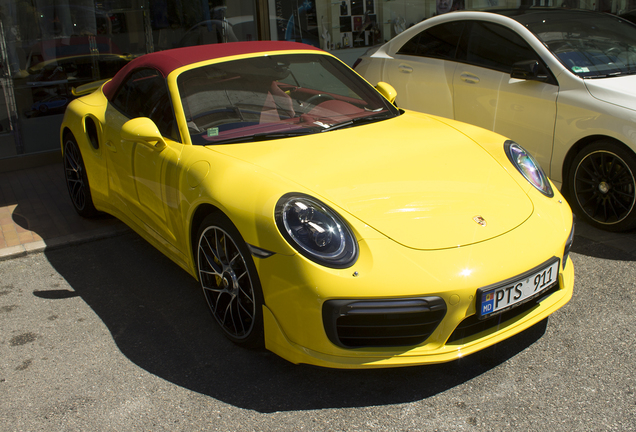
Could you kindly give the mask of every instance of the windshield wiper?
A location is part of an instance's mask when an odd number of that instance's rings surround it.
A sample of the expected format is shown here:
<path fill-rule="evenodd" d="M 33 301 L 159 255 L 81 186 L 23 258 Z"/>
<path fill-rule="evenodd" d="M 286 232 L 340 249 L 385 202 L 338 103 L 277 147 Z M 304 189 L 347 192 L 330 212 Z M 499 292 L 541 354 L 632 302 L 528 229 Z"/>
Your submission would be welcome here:
<path fill-rule="evenodd" d="M 299 130 L 301 131 L 281 132 L 263 133 L 259 133 L 252 135 L 247 135 L 238 137 L 219 140 L 208 143 L 207 145 L 228 144 L 246 142 L 254 142 L 272 140 L 293 137 L 305 135 L 310 134 L 315 132 L 308 130 Z"/>
<path fill-rule="evenodd" d="M 625 71 L 613 73 L 601 74 L 584 76 L 581 78 L 586 79 L 597 79 L 610 78 L 626 76 L 632 75 L 636 74 L 636 71 L 630 71 Z"/>
<path fill-rule="evenodd" d="M 615 74 L 611 74 L 607 76 L 623 76 L 632 75 L 636 74 L 636 70 L 633 70 L 629 69 L 627 70 L 621 71 Z"/>
<path fill-rule="evenodd" d="M 631 68 L 634 65 L 630 65 L 625 69 L 617 69 L 613 71 L 609 72 L 598 72 L 594 75 L 587 75 L 581 77 L 584 79 L 590 79 L 609 78 L 627 76 L 636 74 L 636 69 Z"/>
<path fill-rule="evenodd" d="M 355 118 L 347 121 L 335 124 L 321 130 L 320 132 L 324 132 L 342 128 L 346 127 L 357 126 L 362 124 L 366 124 L 375 122 L 391 118 L 396 117 L 394 113 L 388 112 L 378 114 L 369 116 Z"/>

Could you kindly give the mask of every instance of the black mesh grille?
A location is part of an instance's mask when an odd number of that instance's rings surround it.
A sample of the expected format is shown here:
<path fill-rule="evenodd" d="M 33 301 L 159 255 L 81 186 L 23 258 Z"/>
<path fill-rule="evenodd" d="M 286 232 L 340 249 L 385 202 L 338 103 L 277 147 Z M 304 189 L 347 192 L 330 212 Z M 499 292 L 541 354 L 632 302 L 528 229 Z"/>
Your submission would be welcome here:
<path fill-rule="evenodd" d="M 555 292 L 559 290 L 559 285 L 555 283 L 555 286 L 536 298 L 514 308 L 489 318 L 480 321 L 475 314 L 463 320 L 451 335 L 446 343 L 450 344 L 454 342 L 476 334 L 483 331 L 498 327 L 503 323 L 516 317 L 534 308 L 542 301 Z"/>
<path fill-rule="evenodd" d="M 323 319 L 326 332 L 330 340 L 336 345 L 347 348 L 358 347 L 376 347 L 409 346 L 420 344 L 428 338 L 444 317 L 446 312 L 446 305 L 440 297 L 425 297 L 419 298 L 380 300 L 331 300 L 324 303 L 323 310 Z"/>

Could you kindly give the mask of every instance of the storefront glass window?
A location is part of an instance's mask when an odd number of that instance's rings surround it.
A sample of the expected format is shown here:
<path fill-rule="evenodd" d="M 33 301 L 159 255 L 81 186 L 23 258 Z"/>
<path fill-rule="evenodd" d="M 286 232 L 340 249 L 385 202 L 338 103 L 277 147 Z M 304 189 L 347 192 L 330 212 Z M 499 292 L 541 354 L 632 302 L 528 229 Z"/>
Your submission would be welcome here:
<path fill-rule="evenodd" d="M 258 40 L 254 1 L 250 0 L 213 0 L 209 1 L 205 0 L 160 0 L 150 2 L 150 11 L 152 31 L 155 50 L 162 50 L 179 47 L 215 43 Z"/>
<path fill-rule="evenodd" d="M 59 149 L 58 134 L 64 109 L 73 98 L 72 89 L 82 84 L 110 78 L 132 58 L 150 52 L 191 45 L 256 40 L 267 37 L 272 40 L 298 41 L 328 50 L 350 64 L 367 48 L 387 41 L 419 21 L 439 14 L 462 9 L 515 8 L 521 5 L 537 6 L 577 7 L 622 15 L 636 8 L 636 0 L 125 0 L 0 0 L 0 147 L 0 158 Z M 636 21 L 636 12 L 630 18 Z"/>
<path fill-rule="evenodd" d="M 150 52 L 184 46 L 258 39 L 254 1 L 196 0 L 103 0 L 0 0 L 0 17 L 3 28 L 2 32 L 0 82 L 3 87 L 0 93 L 0 158 L 17 154 L 56 150 L 59 146 L 59 128 L 65 108 L 74 97 L 71 89 L 80 85 L 109 78 L 134 57 Z"/>
<path fill-rule="evenodd" d="M 271 35 L 272 40 L 292 40 L 307 43 L 328 50 L 344 50 L 373 46 L 387 41 L 411 26 L 429 17 L 457 10 L 470 10 L 494 8 L 516 8 L 522 5 L 580 8 L 596 10 L 617 14 L 621 14 L 636 8 L 636 0 L 439 0 L 268 0 Z M 335 54 L 345 58 L 347 56 L 341 51 Z"/>
<path fill-rule="evenodd" d="M 343 0 L 339 1 L 323 0 L 274 0 L 269 2 L 270 26 L 272 39 L 277 40 L 290 40 L 307 43 L 328 50 L 338 50 L 373 46 L 388 40 L 408 27 L 435 13 L 435 0 Z"/>

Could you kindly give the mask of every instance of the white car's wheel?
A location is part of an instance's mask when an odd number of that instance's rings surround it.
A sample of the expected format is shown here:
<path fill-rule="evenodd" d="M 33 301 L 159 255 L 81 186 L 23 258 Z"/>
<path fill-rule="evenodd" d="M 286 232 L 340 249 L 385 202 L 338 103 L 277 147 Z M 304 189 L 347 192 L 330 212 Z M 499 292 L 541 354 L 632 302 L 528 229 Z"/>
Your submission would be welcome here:
<path fill-rule="evenodd" d="M 212 314 L 228 338 L 239 345 L 256 347 L 263 345 L 263 315 L 262 311 L 263 299 L 259 278 L 251 255 L 239 232 L 227 218 L 216 213 L 205 218 L 198 233 L 197 254 L 197 266 L 199 278 L 206 301 Z"/>
<path fill-rule="evenodd" d="M 570 201 L 574 211 L 583 219 L 592 225 L 601 229 L 612 231 L 625 231 L 636 227 L 636 156 L 629 150 L 611 141 L 602 140 L 585 147 L 575 158 L 570 168 L 568 181 Z"/>

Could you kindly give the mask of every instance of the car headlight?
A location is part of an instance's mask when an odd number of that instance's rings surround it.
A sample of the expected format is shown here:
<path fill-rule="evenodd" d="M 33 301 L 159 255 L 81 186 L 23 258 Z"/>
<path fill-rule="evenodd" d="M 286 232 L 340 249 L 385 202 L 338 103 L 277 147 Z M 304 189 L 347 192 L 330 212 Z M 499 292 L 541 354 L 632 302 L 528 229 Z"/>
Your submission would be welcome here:
<path fill-rule="evenodd" d="M 300 254 L 317 263 L 332 268 L 343 268 L 350 267 L 356 261 L 358 254 L 358 246 L 352 231 L 340 216 L 330 208 L 315 198 L 299 193 L 285 194 L 278 202 L 275 209 L 275 218 L 277 226 L 283 236 Z"/>
<path fill-rule="evenodd" d="M 554 196 L 554 193 L 549 182 L 547 177 L 536 160 L 524 149 L 518 144 L 509 140 L 504 143 L 505 151 L 508 157 L 513 164 L 526 179 L 537 189 L 545 195 L 550 198 Z"/>

